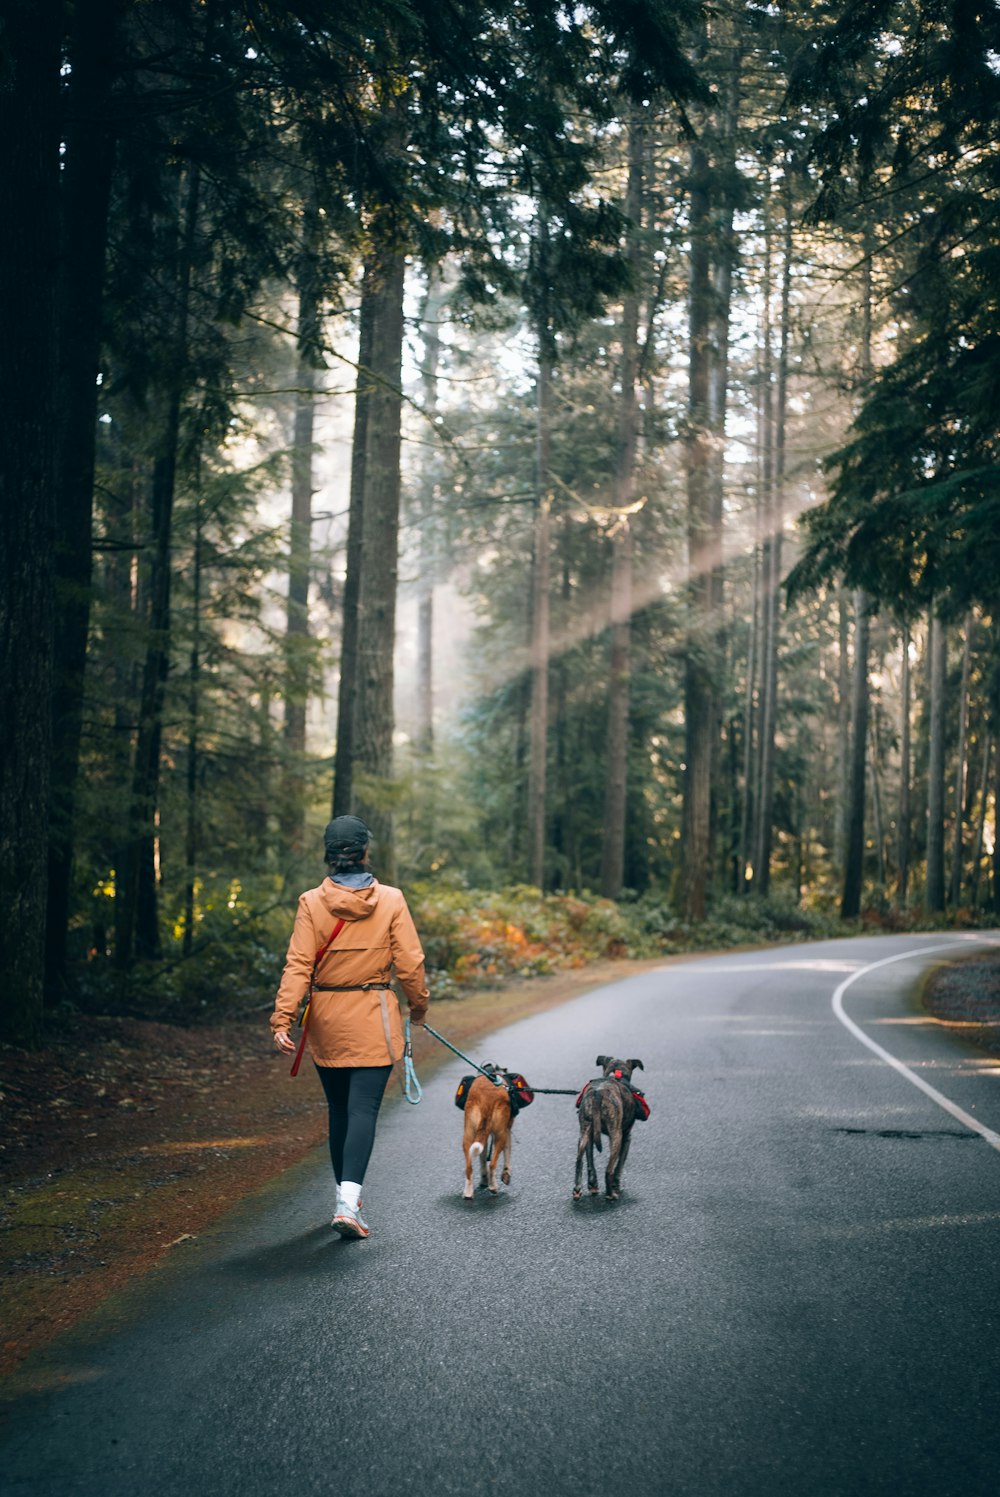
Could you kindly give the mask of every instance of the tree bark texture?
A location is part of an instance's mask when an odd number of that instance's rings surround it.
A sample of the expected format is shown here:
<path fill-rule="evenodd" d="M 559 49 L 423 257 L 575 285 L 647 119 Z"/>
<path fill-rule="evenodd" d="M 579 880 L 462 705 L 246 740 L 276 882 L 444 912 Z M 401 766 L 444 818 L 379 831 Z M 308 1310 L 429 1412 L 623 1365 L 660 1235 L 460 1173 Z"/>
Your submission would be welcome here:
<path fill-rule="evenodd" d="M 984 839 L 987 802 L 989 785 L 989 772 L 993 743 L 991 735 L 988 731 L 983 738 L 982 765 L 980 782 L 970 886 L 970 902 L 974 909 L 979 903 L 979 887 Z"/>
<path fill-rule="evenodd" d="M 710 389 L 712 316 L 710 164 L 705 149 L 697 142 L 690 150 L 690 190 L 689 369 L 687 429 L 684 446 L 687 495 L 688 586 L 688 619 L 684 672 L 685 766 L 683 816 L 683 896 L 687 918 L 699 920 L 705 918 L 711 860 L 711 778 L 713 733 L 715 722 L 716 632 L 714 579 L 719 560 L 719 539 L 712 512 Z"/>
<path fill-rule="evenodd" d="M 842 879 L 846 863 L 847 828 L 850 778 L 850 692 L 851 672 L 849 642 L 849 602 L 846 589 L 841 585 L 838 589 L 837 610 L 838 645 L 837 700 L 837 742 L 836 749 L 837 789 L 834 819 L 833 862 Z"/>
<path fill-rule="evenodd" d="M 319 251 L 320 215 L 314 190 L 308 188 L 303 202 L 302 239 L 297 268 L 298 300 L 296 392 L 292 457 L 292 492 L 285 647 L 285 695 L 284 740 L 286 766 L 284 839 L 291 854 L 301 854 L 304 845 L 306 725 L 309 690 L 309 598 L 313 481 L 314 421 L 318 370 L 324 366 L 321 352 Z"/>
<path fill-rule="evenodd" d="M 870 624 L 869 616 L 870 602 L 863 589 L 857 589 L 854 594 L 855 636 L 852 688 L 850 769 L 843 892 L 841 903 L 841 917 L 856 918 L 860 912 L 863 882 L 865 827 L 865 789 L 869 710 L 868 668 Z"/>
<path fill-rule="evenodd" d="M 401 396 L 405 254 L 390 234 L 380 243 L 376 238 L 373 292 L 375 299 L 371 337 L 371 370 L 373 378 L 366 421 L 360 569 L 357 616 L 357 681 L 355 715 L 354 792 L 356 811 L 368 824 L 374 837 L 373 859 L 384 881 L 394 880 L 393 807 L 394 660 L 401 474 Z"/>
<path fill-rule="evenodd" d="M 42 1032 L 47 871 L 46 831 L 50 790 L 54 510 L 57 336 L 55 287 L 58 227 L 60 26 L 58 8 L 31 0 L 9 0 L 4 17 L 5 86 L 0 91 L 0 257 L 4 283 L 17 292 L 9 296 L 0 353 L 0 403 L 5 425 L 0 457 L 0 713 L 5 741 L 0 761 L 0 1031 L 9 1042 L 37 1044 Z"/>
<path fill-rule="evenodd" d="M 361 572 L 366 463 L 366 442 L 370 399 L 377 386 L 372 367 L 374 329 L 380 301 L 380 263 L 375 253 L 369 253 L 364 267 L 359 318 L 359 348 L 353 436 L 345 580 L 343 606 L 334 783 L 332 801 L 332 816 L 354 814 L 354 778 L 355 732 L 358 669 L 358 606 Z"/>
<path fill-rule="evenodd" d="M 633 108 L 629 121 L 628 176 L 625 209 L 629 223 L 627 249 L 631 283 L 623 302 L 621 333 L 622 348 L 621 387 L 617 426 L 614 505 L 620 513 L 613 541 L 610 609 L 611 631 L 607 750 L 601 877 L 601 891 L 605 897 L 618 899 L 622 892 L 625 862 L 632 591 L 632 535 L 628 511 L 633 502 L 638 438 L 636 390 L 639 358 L 638 336 L 645 130 L 638 108 Z"/>
<path fill-rule="evenodd" d="M 529 720 L 529 784 L 528 807 L 530 880 L 538 888 L 544 888 L 547 832 L 547 783 L 549 662 L 550 648 L 550 544 L 551 388 L 552 356 L 547 328 L 539 336 L 536 427 L 536 489 L 534 515 L 531 613 L 531 694 Z"/>
<path fill-rule="evenodd" d="M 930 685 L 929 703 L 930 733 L 928 767 L 928 786 L 925 905 L 929 911 L 942 911 L 945 906 L 944 828 L 945 746 L 945 686 L 947 645 L 944 625 L 936 614 L 931 615 L 928 643 Z"/>
<path fill-rule="evenodd" d="M 966 614 L 960 691 L 958 736 L 955 771 L 953 845 L 950 895 L 953 908 L 961 903 L 963 864 L 963 829 L 967 764 L 969 689 L 973 624 L 973 616 L 971 612 Z"/>
<path fill-rule="evenodd" d="M 163 714 L 171 646 L 171 543 L 182 403 L 187 374 L 189 309 L 193 252 L 199 214 L 200 176 L 196 166 L 178 186 L 178 197 L 183 197 L 176 272 L 176 319 L 167 352 L 169 375 L 164 398 L 162 434 L 153 466 L 149 630 L 144 666 L 130 800 L 129 832 L 116 899 L 116 963 L 126 969 L 136 956 L 149 959 L 160 955 L 157 886 L 156 851 Z"/>
<path fill-rule="evenodd" d="M 753 549 L 751 586 L 752 610 L 748 634 L 746 676 L 744 690 L 742 776 L 743 790 L 740 819 L 736 892 L 744 895 L 750 888 L 750 871 L 754 846 L 756 791 L 757 676 L 762 607 L 761 588 L 761 555 L 758 537 Z M 759 504 L 756 522 L 759 530 Z"/>
<path fill-rule="evenodd" d="M 902 658 L 900 688 L 901 696 L 900 771 L 897 825 L 897 861 L 898 865 L 897 896 L 901 906 L 906 906 L 908 896 L 911 828 L 910 786 L 911 766 L 911 678 L 909 654 L 910 630 L 904 626 L 902 637 Z"/>
<path fill-rule="evenodd" d="M 766 896 L 770 890 L 773 835 L 780 612 L 779 605 L 783 549 L 787 395 L 789 360 L 790 298 L 792 251 L 792 212 L 787 190 L 788 163 L 786 159 L 786 191 L 784 195 L 784 238 L 779 323 L 779 352 L 772 412 L 771 382 L 770 319 L 765 313 L 764 402 L 765 426 L 774 426 L 764 433 L 767 573 L 764 593 L 766 626 L 764 635 L 763 688 L 759 830 L 754 883 L 755 890 Z M 765 296 L 769 295 L 770 273 L 765 274 Z"/>
<path fill-rule="evenodd" d="M 110 194 L 116 141 L 110 98 L 118 64 L 116 42 L 122 0 L 81 0 L 73 9 L 64 164 L 60 180 L 60 261 L 58 277 L 59 337 L 56 507 L 56 605 L 52 740 L 53 744 L 46 949 L 48 990 L 55 994 L 65 988 L 66 947 L 71 898 L 75 813 L 81 739 L 92 576 L 92 529 L 100 343 Z"/>
<path fill-rule="evenodd" d="M 438 565 L 437 546 L 438 517 L 435 512 L 438 498 L 434 477 L 433 458 L 424 485 L 420 530 L 419 571 L 417 587 L 417 685 L 416 718 L 414 741 L 417 754 L 424 763 L 429 763 L 433 755 L 434 741 L 434 593 Z M 427 288 L 422 311 L 421 330 L 424 353 L 421 369 L 424 413 L 429 422 L 434 424 L 438 408 L 438 374 L 441 352 L 440 322 L 445 302 L 444 285 L 440 270 L 432 265 L 427 268 Z"/>
<path fill-rule="evenodd" d="M 184 957 L 191 956 L 193 946 L 198 848 L 198 793 L 200 770 L 199 754 L 201 648 L 202 536 L 200 495 L 196 502 L 192 592 L 192 640 L 189 661 L 188 684 L 188 734 L 186 782 L 187 808 L 185 843 L 185 899 L 182 949 Z"/>

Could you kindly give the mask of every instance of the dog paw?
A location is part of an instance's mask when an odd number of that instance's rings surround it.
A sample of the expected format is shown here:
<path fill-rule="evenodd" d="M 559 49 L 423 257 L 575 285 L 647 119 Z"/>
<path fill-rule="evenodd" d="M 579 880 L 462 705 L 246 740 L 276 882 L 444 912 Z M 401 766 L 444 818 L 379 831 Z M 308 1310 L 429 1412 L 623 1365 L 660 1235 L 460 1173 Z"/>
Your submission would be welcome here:
<path fill-rule="evenodd" d="M 574 1201 L 580 1200 L 582 1196 L 582 1189 L 578 1187 L 573 1189 L 572 1197 Z"/>
<path fill-rule="evenodd" d="M 501 1180 L 504 1185 L 509 1185 L 511 1176 L 509 1170 L 505 1169 L 501 1175 Z"/>

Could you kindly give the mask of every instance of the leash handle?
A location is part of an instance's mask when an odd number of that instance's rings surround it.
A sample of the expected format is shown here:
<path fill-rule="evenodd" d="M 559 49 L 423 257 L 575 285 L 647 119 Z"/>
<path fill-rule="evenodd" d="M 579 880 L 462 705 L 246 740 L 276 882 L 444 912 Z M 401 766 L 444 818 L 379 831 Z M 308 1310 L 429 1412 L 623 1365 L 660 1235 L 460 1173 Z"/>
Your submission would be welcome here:
<path fill-rule="evenodd" d="M 311 1005 L 312 985 L 320 962 L 344 926 L 346 922 L 342 917 L 336 923 L 329 937 L 316 955 L 310 981 L 309 993 L 299 1021 L 302 1031 L 300 1042 L 289 1075 L 294 1078 L 298 1074 L 303 1056 L 306 1042 Z"/>
<path fill-rule="evenodd" d="M 422 1089 L 416 1075 L 412 1058 L 411 1022 L 408 1016 L 405 1021 L 405 1035 L 403 1065 L 403 1072 L 400 1078 L 404 1097 L 406 1101 L 412 1105 L 418 1105 L 422 1098 Z"/>

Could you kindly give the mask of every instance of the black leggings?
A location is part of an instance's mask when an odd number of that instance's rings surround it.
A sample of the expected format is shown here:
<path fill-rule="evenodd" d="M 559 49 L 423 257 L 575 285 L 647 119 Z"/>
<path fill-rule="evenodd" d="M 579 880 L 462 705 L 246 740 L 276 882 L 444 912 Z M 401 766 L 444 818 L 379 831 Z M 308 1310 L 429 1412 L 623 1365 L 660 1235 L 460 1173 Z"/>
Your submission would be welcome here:
<path fill-rule="evenodd" d="M 329 1143 L 333 1171 L 338 1184 L 346 1180 L 362 1184 L 374 1142 L 378 1112 L 392 1067 L 387 1065 L 375 1067 L 316 1067 L 327 1099 L 329 1110 Z"/>

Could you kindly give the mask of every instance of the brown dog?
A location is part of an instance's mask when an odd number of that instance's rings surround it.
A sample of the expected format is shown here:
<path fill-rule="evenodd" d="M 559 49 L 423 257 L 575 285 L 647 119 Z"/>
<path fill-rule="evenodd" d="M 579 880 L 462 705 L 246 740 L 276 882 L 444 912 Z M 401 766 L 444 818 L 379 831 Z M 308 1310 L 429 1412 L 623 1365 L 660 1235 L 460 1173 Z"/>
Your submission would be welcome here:
<path fill-rule="evenodd" d="M 591 1195 L 598 1194 L 598 1183 L 594 1160 L 594 1150 L 602 1151 L 602 1132 L 609 1138 L 609 1154 L 605 1177 L 606 1198 L 610 1200 L 619 1199 L 621 1174 L 629 1151 L 631 1130 L 637 1116 L 637 1105 L 629 1080 L 635 1068 L 644 1069 L 640 1059 L 623 1060 L 599 1055 L 596 1062 L 603 1070 L 602 1076 L 586 1084 L 579 1099 L 579 1121 L 580 1133 L 576 1163 L 573 1199 L 580 1200 L 583 1156 L 587 1156 L 588 1188 Z"/>
<path fill-rule="evenodd" d="M 498 1085 L 479 1074 L 470 1086 L 464 1109 L 464 1126 L 463 1149 L 465 1160 L 464 1198 L 471 1199 L 473 1195 L 473 1160 L 480 1157 L 481 1186 L 487 1187 L 493 1195 L 498 1193 L 496 1174 L 498 1161 L 503 1153 L 504 1164 L 500 1179 L 506 1186 L 510 1181 L 511 1137 L 512 1111 L 504 1072 L 497 1069 Z"/>

